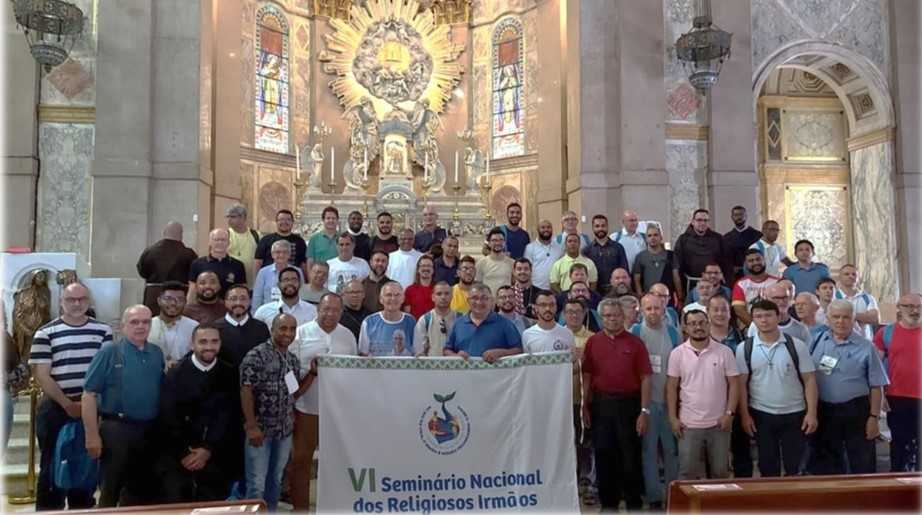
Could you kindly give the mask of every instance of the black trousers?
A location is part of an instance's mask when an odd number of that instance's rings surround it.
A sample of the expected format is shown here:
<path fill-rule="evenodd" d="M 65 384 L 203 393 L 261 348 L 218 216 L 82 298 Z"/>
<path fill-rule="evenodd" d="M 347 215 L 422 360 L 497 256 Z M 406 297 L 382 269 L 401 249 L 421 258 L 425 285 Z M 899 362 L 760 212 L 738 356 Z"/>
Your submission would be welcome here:
<path fill-rule="evenodd" d="M 99 430 L 103 446 L 99 469 L 100 485 L 99 508 L 122 506 L 153 504 L 158 502 L 159 489 L 153 474 L 154 458 L 157 454 L 152 435 L 152 423 L 130 423 L 111 420 L 100 420 Z"/>
<path fill-rule="evenodd" d="M 596 469 L 600 503 L 602 511 L 617 511 L 623 496 L 629 510 L 640 510 L 642 506 L 643 483 L 642 462 L 642 441 L 636 430 L 636 421 L 640 413 L 640 397 L 604 396 L 596 396 L 590 405 L 592 436 L 596 459 Z"/>
<path fill-rule="evenodd" d="M 887 415 L 887 422 L 891 432 L 890 454 L 891 472 L 919 471 L 920 406 L 922 406 L 922 399 L 906 397 L 887 397 L 891 410 Z"/>
<path fill-rule="evenodd" d="M 753 475 L 753 462 L 751 450 L 751 438 L 742 428 L 739 415 L 738 416 L 733 418 L 731 432 L 731 443 L 730 445 L 732 456 L 733 477 L 742 478 L 751 478 Z"/>
<path fill-rule="evenodd" d="M 846 454 L 851 474 L 864 474 L 876 472 L 875 453 L 875 441 L 866 439 L 866 426 L 870 412 L 870 401 L 868 396 L 861 396 L 842 403 L 829 403 L 820 401 L 818 408 L 818 420 L 819 426 L 814 441 L 814 453 L 812 457 L 811 473 L 815 475 L 825 475 L 846 474 L 846 468 L 843 458 Z"/>
<path fill-rule="evenodd" d="M 54 457 L 58 436 L 64 425 L 72 419 L 59 404 L 45 396 L 39 404 L 36 411 L 36 438 L 41 452 L 40 463 L 40 470 L 37 482 L 36 497 L 36 511 L 61 510 L 65 509 L 65 500 L 69 509 L 79 509 L 92 508 L 95 503 L 93 496 L 95 492 L 81 489 L 73 489 L 66 491 L 57 488 L 54 482 L 55 466 Z"/>
<path fill-rule="evenodd" d="M 806 412 L 802 411 L 786 414 L 772 414 L 750 408 L 750 413 L 754 421 L 756 428 L 755 438 L 758 450 L 758 464 L 761 477 L 780 477 L 783 465 L 784 475 L 789 476 L 796 475 L 801 472 L 801 464 L 806 442 L 806 434 L 800 429 Z"/>
<path fill-rule="evenodd" d="M 182 457 L 172 453 L 164 453 L 157 460 L 156 471 L 160 479 L 161 490 L 158 502 L 167 503 L 179 503 L 221 501 L 226 500 L 230 492 L 230 482 L 231 476 L 225 460 L 220 460 L 219 451 L 215 451 L 202 470 L 190 471 L 181 465 Z"/>

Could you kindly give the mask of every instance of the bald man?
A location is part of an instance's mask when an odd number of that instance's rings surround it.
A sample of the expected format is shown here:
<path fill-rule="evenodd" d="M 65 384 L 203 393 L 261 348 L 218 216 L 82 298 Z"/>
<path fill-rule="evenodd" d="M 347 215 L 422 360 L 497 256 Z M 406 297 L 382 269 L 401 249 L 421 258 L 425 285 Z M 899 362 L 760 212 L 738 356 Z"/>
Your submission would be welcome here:
<path fill-rule="evenodd" d="M 432 245 L 436 244 L 440 244 L 446 239 L 447 235 L 446 230 L 438 226 L 438 214 L 433 208 L 426 206 L 422 212 L 422 219 L 423 221 L 421 230 L 415 234 L 414 239 L 413 248 L 418 251 L 425 253 L 429 251 Z"/>
<path fill-rule="evenodd" d="M 812 341 L 810 330 L 802 323 L 790 316 L 789 309 L 793 300 L 793 295 L 794 287 L 792 282 L 788 281 L 779 281 L 764 290 L 763 298 L 776 304 L 780 311 L 778 324 L 778 328 L 781 332 L 805 343 Z M 755 336 L 758 330 L 755 324 L 751 324 L 747 333 L 748 336 Z"/>
<path fill-rule="evenodd" d="M 530 261 L 532 266 L 532 284 L 539 289 L 550 289 L 550 272 L 553 265 L 565 252 L 564 246 L 553 241 L 553 226 L 551 220 L 545 219 L 539 222 L 537 232 L 537 238 L 525 246 L 524 257 Z"/>
<path fill-rule="evenodd" d="M 610 239 L 621 244 L 624 249 L 629 267 L 629 272 L 633 272 L 633 267 L 636 256 L 642 251 L 647 250 L 646 235 L 642 232 L 638 232 L 639 221 L 637 213 L 631 210 L 623 211 L 622 218 L 622 229 L 614 232 L 610 235 Z"/>
<path fill-rule="evenodd" d="M 808 292 L 803 292 L 796 295 L 794 305 L 798 317 L 800 321 L 810 332 L 812 338 L 829 329 L 825 323 L 817 322 L 817 314 L 821 306 L 818 298 L 814 293 Z"/>
<path fill-rule="evenodd" d="M 143 251 L 136 265 L 139 275 L 147 282 L 144 295 L 144 303 L 152 312 L 154 316 L 159 315 L 159 307 L 157 301 L 161 284 L 170 281 L 186 282 L 191 263 L 196 259 L 195 251 L 187 247 L 182 243 L 183 235 L 183 227 L 179 222 L 171 221 L 165 225 L 162 234 L 163 238 Z"/>
<path fill-rule="evenodd" d="M 187 279 L 189 283 L 189 292 L 187 296 L 190 300 L 196 298 L 195 293 L 196 286 L 195 282 L 201 273 L 205 271 L 212 271 L 217 275 L 220 286 L 218 293 L 218 298 L 223 298 L 224 294 L 229 287 L 235 284 L 247 283 L 246 268 L 242 262 L 228 255 L 227 251 L 229 243 L 229 232 L 223 228 L 216 228 L 209 233 L 209 253 L 193 261 L 190 267 Z"/>

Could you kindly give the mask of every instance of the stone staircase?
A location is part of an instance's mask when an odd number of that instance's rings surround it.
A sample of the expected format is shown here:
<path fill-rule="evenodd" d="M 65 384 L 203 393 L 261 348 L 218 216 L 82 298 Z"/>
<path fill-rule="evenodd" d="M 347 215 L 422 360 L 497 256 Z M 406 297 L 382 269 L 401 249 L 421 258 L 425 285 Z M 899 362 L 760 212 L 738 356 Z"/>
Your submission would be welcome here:
<path fill-rule="evenodd" d="M 30 414 L 29 396 L 25 393 L 20 395 L 14 402 L 14 420 L 9 443 L 6 453 L 3 459 L 3 493 L 12 497 L 22 496 L 26 494 L 27 486 L 28 459 L 29 449 L 29 420 Z M 37 476 L 40 457 L 37 445 L 36 446 L 36 465 L 35 470 Z"/>

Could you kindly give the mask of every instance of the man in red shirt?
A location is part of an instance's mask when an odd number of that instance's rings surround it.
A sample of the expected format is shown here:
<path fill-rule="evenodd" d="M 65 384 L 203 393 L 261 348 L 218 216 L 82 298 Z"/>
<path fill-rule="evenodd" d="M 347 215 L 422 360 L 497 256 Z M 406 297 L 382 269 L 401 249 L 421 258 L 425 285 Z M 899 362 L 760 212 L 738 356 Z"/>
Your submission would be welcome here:
<path fill-rule="evenodd" d="M 583 389 L 583 402 L 582 415 L 584 426 L 592 429 L 596 461 L 596 470 L 602 511 L 617 511 L 623 494 L 629 511 L 642 509 L 643 480 L 641 454 L 641 438 L 648 428 L 652 369 L 649 356 L 643 341 L 625 330 L 623 326 L 623 314 L 616 299 L 606 298 L 598 306 L 604 329 L 588 339 L 582 361 Z"/>
<path fill-rule="evenodd" d="M 922 296 L 915 294 L 908 294 L 901 297 L 898 302 L 897 322 L 891 326 L 882 327 L 875 335 L 873 343 L 888 361 L 888 376 L 891 382 L 887 390 L 886 401 L 889 405 L 887 420 L 892 436 L 890 448 L 891 472 L 901 472 L 914 469 L 919 470 L 919 419 L 922 402 L 922 382 L 919 371 L 922 360 Z"/>

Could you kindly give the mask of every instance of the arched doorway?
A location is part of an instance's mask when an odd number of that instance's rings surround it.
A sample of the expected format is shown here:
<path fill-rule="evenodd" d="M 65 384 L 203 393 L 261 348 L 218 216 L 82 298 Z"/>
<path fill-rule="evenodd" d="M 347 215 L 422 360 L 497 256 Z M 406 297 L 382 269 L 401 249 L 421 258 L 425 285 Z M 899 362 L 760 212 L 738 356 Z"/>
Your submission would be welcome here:
<path fill-rule="evenodd" d="M 855 263 L 860 271 L 862 287 L 884 302 L 892 302 L 900 292 L 896 206 L 894 184 L 893 105 L 889 89 L 880 71 L 864 57 L 840 46 L 808 40 L 785 47 L 766 60 L 754 74 L 753 107 L 760 124 L 760 143 L 757 147 L 757 166 L 760 171 L 760 200 L 763 219 L 774 218 L 783 224 L 783 237 L 824 241 L 832 258 Z M 785 102 L 784 95 L 765 95 L 765 91 L 778 92 L 789 84 L 813 94 L 799 95 L 809 98 Z M 834 131 L 837 117 L 841 122 L 840 132 Z M 809 217 L 826 219 L 830 223 L 819 223 Z M 789 250 L 794 240 L 784 242 Z"/>

